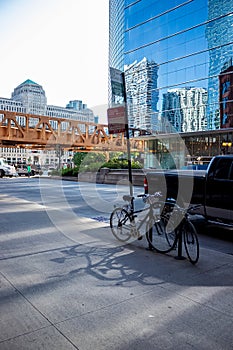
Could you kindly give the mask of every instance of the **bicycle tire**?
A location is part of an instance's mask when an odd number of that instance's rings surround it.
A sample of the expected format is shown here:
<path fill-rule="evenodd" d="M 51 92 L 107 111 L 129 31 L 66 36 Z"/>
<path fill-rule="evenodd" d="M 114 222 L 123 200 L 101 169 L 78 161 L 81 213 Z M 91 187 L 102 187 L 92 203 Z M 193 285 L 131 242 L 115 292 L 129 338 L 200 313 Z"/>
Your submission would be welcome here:
<path fill-rule="evenodd" d="M 185 248 L 188 258 L 192 264 L 196 264 L 199 259 L 199 243 L 198 238 L 195 227 L 191 221 L 187 220 L 185 220 L 185 221 L 182 228 L 183 232 L 184 244 Z"/>
<path fill-rule="evenodd" d="M 161 215 L 160 219 L 158 220 L 150 220 L 147 225 L 146 237 L 149 244 L 149 249 L 152 249 L 151 248 L 160 253 L 167 253 L 174 249 L 176 245 L 177 239 L 176 229 L 172 223 L 172 222 L 169 215 Z"/>
<path fill-rule="evenodd" d="M 130 239 L 131 235 L 132 221 L 130 216 L 126 210 L 120 207 L 116 208 L 115 208 L 111 214 L 110 219 L 110 224 L 111 230 L 113 234 L 119 241 L 124 242 L 128 241 Z"/>

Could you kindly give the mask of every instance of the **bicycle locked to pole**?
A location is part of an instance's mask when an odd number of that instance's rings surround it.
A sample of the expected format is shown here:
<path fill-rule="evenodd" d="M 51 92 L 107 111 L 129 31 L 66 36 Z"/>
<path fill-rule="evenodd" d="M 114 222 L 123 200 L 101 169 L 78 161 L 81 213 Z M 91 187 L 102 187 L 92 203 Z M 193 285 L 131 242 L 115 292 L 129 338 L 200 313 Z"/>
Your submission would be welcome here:
<path fill-rule="evenodd" d="M 196 264 L 199 258 L 199 243 L 195 227 L 190 219 L 193 209 L 197 207 L 197 204 L 186 209 L 179 207 L 174 199 L 161 200 L 162 195 L 160 191 L 153 194 L 143 194 L 136 196 L 142 198 L 145 207 L 135 210 L 134 207 L 135 197 L 130 195 L 124 195 L 123 200 L 127 203 L 120 207 L 115 207 L 110 217 L 110 226 L 113 234 L 120 242 L 128 242 L 131 238 L 140 240 L 145 235 L 148 242 L 148 249 L 156 251 L 160 253 L 167 253 L 173 250 L 178 250 L 177 259 L 185 259 L 182 255 L 183 244 L 188 258 L 192 264 Z"/>

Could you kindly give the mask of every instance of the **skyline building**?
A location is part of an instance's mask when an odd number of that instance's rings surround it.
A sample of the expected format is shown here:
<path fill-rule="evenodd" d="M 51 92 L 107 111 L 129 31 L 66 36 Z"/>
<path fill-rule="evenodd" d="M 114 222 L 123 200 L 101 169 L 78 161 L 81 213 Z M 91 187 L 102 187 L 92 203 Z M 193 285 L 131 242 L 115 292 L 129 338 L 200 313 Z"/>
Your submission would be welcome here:
<path fill-rule="evenodd" d="M 232 17 L 233 1 L 221 0 L 223 1 L 208 0 L 208 22 L 206 26 L 206 38 L 208 43 L 209 61 L 208 97 L 208 129 L 217 129 L 221 127 L 223 123 L 222 122 L 220 112 L 221 106 L 219 103 L 221 92 L 219 82 L 219 75 L 224 71 L 231 67 L 230 71 L 233 73 L 232 67 L 233 47 L 233 21 Z M 230 102 L 231 106 L 232 102 Z"/>
<path fill-rule="evenodd" d="M 124 66 L 124 0 L 110 0 L 109 3 L 109 49 L 108 62 L 109 68 L 112 67 L 119 70 L 123 72 Z M 112 97 L 112 92 L 110 75 L 110 71 L 109 69 L 108 90 L 108 97 L 109 105 L 111 106 L 113 98 Z"/>
<path fill-rule="evenodd" d="M 139 62 L 135 62 L 128 66 L 125 66 L 125 84 L 127 97 L 128 113 L 128 117 L 129 127 L 133 129 L 140 129 L 151 132 L 156 131 L 158 127 L 157 108 L 158 97 L 157 88 L 157 73 L 158 69 L 157 65 L 153 62 L 149 62 L 145 57 Z"/>
<path fill-rule="evenodd" d="M 11 96 L 11 99 L 0 98 L 0 109 L 25 113 L 39 115 L 51 116 L 82 121 L 87 122 L 94 122 L 94 115 L 92 110 L 86 107 L 88 106 L 80 100 L 72 100 L 64 107 L 57 106 L 53 105 L 47 105 L 47 100 L 45 92 L 42 86 L 31 80 L 28 79 L 15 88 Z"/>
<path fill-rule="evenodd" d="M 181 131 L 185 129 L 192 131 L 218 129 L 223 125 L 220 104 L 225 102 L 220 100 L 221 94 L 219 80 L 220 75 L 227 70 L 229 76 L 229 69 L 232 65 L 233 39 L 233 0 L 175 0 L 171 1 L 147 0 L 134 1 L 130 0 L 109 0 L 109 37 L 110 41 L 109 48 L 109 66 L 122 70 L 136 62 L 140 62 L 144 57 L 150 62 L 154 62 L 158 68 L 156 80 L 151 86 L 151 95 L 156 100 L 151 103 L 157 106 L 158 119 L 157 132 L 163 132 L 167 131 L 167 122 L 171 123 L 170 130 Z M 184 111 L 177 114 L 177 109 L 169 111 L 170 115 L 166 121 L 162 119 L 169 114 L 164 112 L 166 104 L 171 109 L 171 91 L 175 100 L 179 102 L 180 94 L 194 95 L 200 106 L 196 105 L 194 114 L 194 105 L 185 104 L 185 126 L 183 121 Z M 127 96 L 127 104 L 131 104 L 131 96 Z M 180 91 L 175 99 L 174 91 Z M 153 89 L 158 93 L 153 95 Z M 233 103 L 228 100 L 228 106 Z M 191 95 L 188 100 L 193 101 Z M 146 111 L 146 106 L 141 112 Z M 141 120 L 146 116 L 142 115 Z M 186 118 L 191 118 L 189 122 Z"/>
<path fill-rule="evenodd" d="M 93 111 L 86 106 L 81 100 L 70 100 L 66 107 L 62 107 L 51 105 L 47 105 L 47 100 L 45 92 L 42 86 L 29 79 L 26 80 L 15 88 L 11 95 L 11 99 L 0 97 L 0 110 L 29 114 L 40 115 L 75 120 L 83 122 L 98 122 L 98 116 L 95 117 Z M 41 165 L 48 164 L 55 166 L 58 164 L 58 158 L 55 151 L 51 150 L 46 150 L 44 155 L 42 151 L 32 152 L 24 148 L 0 147 L 0 157 L 5 158 L 8 162 L 13 163 L 25 162 L 29 159 L 32 159 L 32 163 L 40 163 Z M 26 119 L 22 116 L 17 116 L 17 122 L 24 127 Z M 50 123 L 55 130 L 58 128 L 57 121 L 51 120 Z M 32 127 L 38 122 L 34 119 L 29 119 L 29 126 Z M 64 160 L 67 160 L 70 155 L 68 151 L 64 156 Z M 62 128 L 66 128 L 66 123 L 62 123 Z M 82 129 L 82 124 L 79 128 Z M 1 119 L 1 113 L 0 115 L 0 121 Z"/>
<path fill-rule="evenodd" d="M 205 130 L 207 125 L 206 110 L 207 94 L 207 90 L 202 88 L 181 88 L 177 89 L 172 89 L 168 90 L 166 94 L 164 94 L 163 99 L 162 114 L 161 123 L 162 124 L 161 130 L 170 133 L 178 131 L 179 132 L 185 132 Z"/>
<path fill-rule="evenodd" d="M 14 101 L 20 101 L 25 110 L 25 112 L 29 114 L 46 115 L 47 99 L 43 87 L 29 79 L 28 79 L 22 83 L 14 89 L 13 93 L 11 95 L 11 99 Z"/>

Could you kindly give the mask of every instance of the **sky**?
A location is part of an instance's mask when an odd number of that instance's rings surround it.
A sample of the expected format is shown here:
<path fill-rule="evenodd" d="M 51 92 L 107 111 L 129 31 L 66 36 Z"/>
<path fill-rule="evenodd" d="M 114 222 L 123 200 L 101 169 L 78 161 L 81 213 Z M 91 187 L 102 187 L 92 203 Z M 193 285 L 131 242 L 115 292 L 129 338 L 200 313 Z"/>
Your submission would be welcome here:
<path fill-rule="evenodd" d="M 47 104 L 65 107 L 70 100 L 81 100 L 90 108 L 98 109 L 101 115 L 101 106 L 107 105 L 108 83 L 108 0 L 0 0 L 0 78 L 0 97 L 11 98 L 11 94 L 16 87 L 26 80 L 30 79 L 42 86 L 45 91 L 47 99 Z"/>

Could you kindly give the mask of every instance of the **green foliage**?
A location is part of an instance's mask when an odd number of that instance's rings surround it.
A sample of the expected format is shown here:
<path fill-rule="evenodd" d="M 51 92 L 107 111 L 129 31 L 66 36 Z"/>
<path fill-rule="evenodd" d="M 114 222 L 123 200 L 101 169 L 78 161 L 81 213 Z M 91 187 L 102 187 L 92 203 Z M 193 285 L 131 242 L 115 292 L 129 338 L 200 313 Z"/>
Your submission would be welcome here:
<path fill-rule="evenodd" d="M 132 161 L 132 168 L 135 169 L 142 169 L 143 167 L 143 165 L 138 161 Z"/>
<path fill-rule="evenodd" d="M 102 167 L 103 163 L 104 162 L 95 162 L 88 164 L 84 165 L 81 167 L 80 168 L 80 172 L 88 172 L 88 171 L 92 172 L 96 172 Z"/>
<path fill-rule="evenodd" d="M 102 164 L 101 168 L 117 169 L 120 169 L 121 168 L 121 164 L 118 162 L 112 159 L 107 162 L 103 164 Z"/>
<path fill-rule="evenodd" d="M 67 169 L 62 169 L 61 171 L 61 175 L 64 176 L 73 176 L 73 168 L 65 168 Z"/>
<path fill-rule="evenodd" d="M 77 167 L 73 167 L 75 168 L 70 168 L 62 169 L 61 174 L 63 176 L 71 176 L 76 177 L 78 176 L 79 168 Z"/>
<path fill-rule="evenodd" d="M 73 176 L 76 177 L 78 176 L 79 168 L 78 167 L 74 167 L 73 170 Z"/>
<path fill-rule="evenodd" d="M 49 173 L 53 176 L 60 176 L 61 174 L 61 170 L 55 169 L 53 170 Z"/>
<path fill-rule="evenodd" d="M 101 168 L 105 167 L 111 169 L 128 169 L 128 160 L 122 159 L 124 160 L 113 158 L 115 159 L 112 159 L 102 165 Z M 131 165 L 132 169 L 141 169 L 142 167 L 142 165 L 137 161 L 131 161 Z"/>
<path fill-rule="evenodd" d="M 73 159 L 74 164 L 78 167 L 80 167 L 81 164 L 84 158 L 86 157 L 87 153 L 83 152 L 78 152 L 74 154 Z"/>
<path fill-rule="evenodd" d="M 103 153 L 91 152 L 87 154 L 84 160 L 84 163 L 101 162 L 105 162 L 106 158 L 104 154 Z"/>
<path fill-rule="evenodd" d="M 77 177 L 79 172 L 97 172 L 101 168 L 105 167 L 111 169 L 128 169 L 128 162 L 126 154 L 122 152 L 109 152 L 110 161 L 106 162 L 106 156 L 102 153 L 91 152 L 89 153 L 82 152 L 78 152 L 74 154 L 73 161 L 76 167 L 70 168 L 62 169 L 61 174 L 63 176 L 73 176 Z M 142 165 L 137 161 L 132 160 L 131 165 L 133 169 L 141 169 Z"/>
<path fill-rule="evenodd" d="M 97 171 L 106 160 L 105 155 L 102 153 L 92 152 L 88 153 L 80 152 L 76 152 L 73 158 L 74 165 L 75 164 L 78 169 L 78 171 L 84 172 L 85 171 Z"/>

